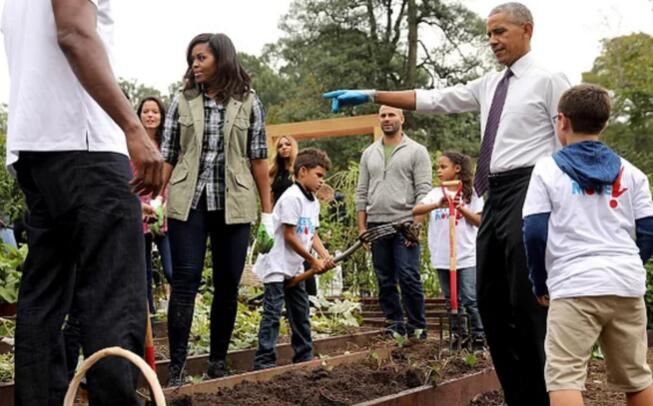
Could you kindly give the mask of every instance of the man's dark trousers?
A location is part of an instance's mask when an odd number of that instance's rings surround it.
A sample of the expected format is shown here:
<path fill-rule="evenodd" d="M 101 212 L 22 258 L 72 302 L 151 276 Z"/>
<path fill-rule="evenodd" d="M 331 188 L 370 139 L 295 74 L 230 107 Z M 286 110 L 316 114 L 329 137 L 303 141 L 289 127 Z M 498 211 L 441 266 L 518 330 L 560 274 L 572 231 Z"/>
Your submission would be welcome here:
<path fill-rule="evenodd" d="M 146 314 L 145 258 L 139 199 L 130 192 L 128 183 L 132 175 L 127 157 L 118 153 L 102 152 L 73 151 L 69 152 L 21 152 L 19 160 L 15 165 L 19 184 L 25 195 L 28 210 L 27 223 L 29 251 L 24 268 L 20 288 L 17 314 L 15 360 L 16 368 L 16 405 L 62 405 L 68 382 L 62 335 L 62 325 L 74 295 L 83 351 L 86 358 L 103 347 L 120 346 L 138 354 L 143 354 Z M 128 361 L 113 357 L 100 361 L 87 374 L 91 405 L 136 405 L 135 387 L 138 373 Z"/>
<path fill-rule="evenodd" d="M 544 341 L 546 330 L 546 309 L 537 303 L 529 281 L 522 235 L 522 208 L 530 178 L 531 168 L 523 168 L 496 175 L 490 175 L 489 193 L 485 204 L 477 239 L 477 297 L 482 320 L 494 365 L 505 394 L 509 406 L 540 406 L 549 404 L 544 378 Z"/>
<path fill-rule="evenodd" d="M 405 238 L 400 234 L 396 234 L 381 238 L 372 242 L 371 247 L 373 264 L 379 287 L 379 303 L 390 329 L 401 334 L 412 334 L 417 330 L 421 330 L 424 338 L 426 334 L 426 328 L 424 296 L 419 270 L 420 247 L 418 243 L 407 247 Z M 381 223 L 368 223 L 369 228 L 381 225 Z M 406 322 L 404 318 L 404 310 L 406 314 Z M 401 293 L 401 301 L 399 290 L 398 285 Z"/>

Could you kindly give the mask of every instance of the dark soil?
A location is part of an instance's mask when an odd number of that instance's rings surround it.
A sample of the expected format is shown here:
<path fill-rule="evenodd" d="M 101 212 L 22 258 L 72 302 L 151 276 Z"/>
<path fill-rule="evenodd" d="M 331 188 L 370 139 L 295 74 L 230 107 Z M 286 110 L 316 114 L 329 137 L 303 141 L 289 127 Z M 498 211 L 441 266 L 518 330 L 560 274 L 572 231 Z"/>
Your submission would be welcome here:
<path fill-rule="evenodd" d="M 488 354 L 480 353 L 465 361 L 461 355 L 454 357 L 446 357 L 438 351 L 437 343 L 433 341 L 426 341 L 393 350 L 391 360 L 381 362 L 373 355 L 366 360 L 357 363 L 330 368 L 320 368 L 310 371 L 295 371 L 278 376 L 265 383 L 256 383 L 244 382 L 232 388 L 221 389 L 215 394 L 188 396 L 173 399 L 171 404 L 175 406 L 199 405 L 286 406 L 308 405 L 325 406 L 339 406 L 350 405 L 388 395 L 433 382 L 440 382 L 484 369 L 491 365 Z"/>
<path fill-rule="evenodd" d="M 586 382 L 586 390 L 583 395 L 586 406 L 604 406 L 625 405 L 626 399 L 623 393 L 610 391 L 608 387 L 604 360 L 590 360 L 588 375 Z M 502 405 L 504 400 L 503 396 L 501 392 L 494 391 L 482 395 L 474 399 L 469 406 L 489 406 Z M 653 349 L 649 349 L 648 354 L 648 364 L 653 367 Z"/>

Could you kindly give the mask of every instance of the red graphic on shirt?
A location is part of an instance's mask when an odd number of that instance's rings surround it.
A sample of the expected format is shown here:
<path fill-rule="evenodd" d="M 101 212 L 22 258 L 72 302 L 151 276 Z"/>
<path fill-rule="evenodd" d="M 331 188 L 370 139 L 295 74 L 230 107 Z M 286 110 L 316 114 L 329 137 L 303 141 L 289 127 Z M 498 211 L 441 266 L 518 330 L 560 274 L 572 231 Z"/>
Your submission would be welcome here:
<path fill-rule="evenodd" d="M 619 174 L 613 183 L 612 186 L 611 196 L 612 198 L 609 203 L 610 207 L 614 209 L 618 207 L 618 199 L 622 194 L 628 190 L 628 188 L 621 188 L 621 181 L 624 169 L 623 166 L 620 170 Z"/>

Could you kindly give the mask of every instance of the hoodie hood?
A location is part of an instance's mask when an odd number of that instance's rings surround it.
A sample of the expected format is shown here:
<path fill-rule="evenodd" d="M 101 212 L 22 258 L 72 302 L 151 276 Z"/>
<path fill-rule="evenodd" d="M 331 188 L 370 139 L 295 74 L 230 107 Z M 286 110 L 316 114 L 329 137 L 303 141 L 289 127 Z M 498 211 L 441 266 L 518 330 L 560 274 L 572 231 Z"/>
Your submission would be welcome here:
<path fill-rule="evenodd" d="M 578 183 L 583 190 L 592 189 L 598 192 L 602 191 L 604 186 L 612 184 L 619 174 L 621 166 L 621 161 L 619 156 L 611 149 L 604 144 L 598 141 L 586 141 L 566 146 L 553 156 L 554 160 L 561 170 Z"/>

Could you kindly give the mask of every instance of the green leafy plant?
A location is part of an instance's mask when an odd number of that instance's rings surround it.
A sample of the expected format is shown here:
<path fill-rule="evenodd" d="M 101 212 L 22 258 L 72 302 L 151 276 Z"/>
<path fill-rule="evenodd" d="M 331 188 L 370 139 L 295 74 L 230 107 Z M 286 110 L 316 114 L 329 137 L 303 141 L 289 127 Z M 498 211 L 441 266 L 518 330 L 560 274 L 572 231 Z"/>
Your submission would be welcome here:
<path fill-rule="evenodd" d="M 0 383 L 11 383 L 14 379 L 14 356 L 13 352 L 9 352 L 4 354 L 0 354 Z"/>
<path fill-rule="evenodd" d="M 15 321 L 13 320 L 0 317 L 0 337 L 4 337 L 13 338 L 15 334 Z"/>
<path fill-rule="evenodd" d="M 19 249 L 0 242 L 0 280 L 4 282 L 0 286 L 0 302 L 5 303 L 16 303 L 18 298 L 18 292 L 20 283 L 21 271 L 27 252 L 27 247 L 25 244 Z"/>
<path fill-rule="evenodd" d="M 309 299 L 313 305 L 311 317 L 311 329 L 315 338 L 321 338 L 341 334 L 346 334 L 358 328 L 361 322 L 360 315 L 360 311 L 361 307 L 360 303 L 347 299 L 336 299 L 331 301 L 321 296 L 311 296 Z"/>
<path fill-rule="evenodd" d="M 469 353 L 465 355 L 463 359 L 466 365 L 472 368 L 478 363 L 478 359 L 476 355 L 473 353 Z"/>

